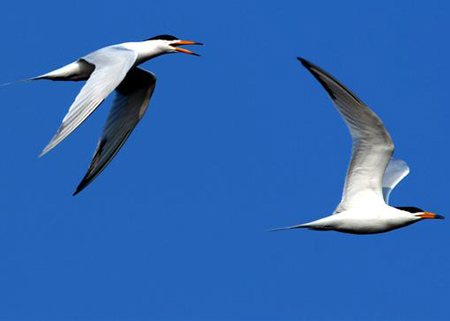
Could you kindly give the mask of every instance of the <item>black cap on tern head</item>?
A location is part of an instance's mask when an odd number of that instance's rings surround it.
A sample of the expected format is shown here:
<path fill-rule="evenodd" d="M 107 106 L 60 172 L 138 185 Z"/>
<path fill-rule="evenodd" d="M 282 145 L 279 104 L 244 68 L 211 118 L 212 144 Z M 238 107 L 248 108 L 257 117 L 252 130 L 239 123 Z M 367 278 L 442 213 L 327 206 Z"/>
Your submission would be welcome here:
<path fill-rule="evenodd" d="M 175 40 L 180 40 L 174 36 L 170 35 L 159 35 L 148 39 L 145 40 L 166 40 L 170 41 Z"/>
<path fill-rule="evenodd" d="M 425 211 L 417 207 L 408 206 L 410 207 L 395 207 L 398 209 L 412 213 L 420 213 Z"/>

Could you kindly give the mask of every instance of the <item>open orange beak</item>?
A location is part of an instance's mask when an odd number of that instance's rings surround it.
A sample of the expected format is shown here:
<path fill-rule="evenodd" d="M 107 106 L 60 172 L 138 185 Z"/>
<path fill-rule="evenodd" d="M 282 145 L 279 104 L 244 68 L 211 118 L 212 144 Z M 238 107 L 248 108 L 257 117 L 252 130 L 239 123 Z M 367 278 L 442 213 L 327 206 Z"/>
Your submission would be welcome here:
<path fill-rule="evenodd" d="M 171 44 L 171 46 L 173 46 L 176 51 L 192 55 L 199 56 L 201 56 L 200 55 L 189 50 L 183 48 L 179 48 L 178 46 L 185 45 L 203 45 L 203 43 L 196 42 L 192 41 L 180 40 L 175 43 Z"/>
<path fill-rule="evenodd" d="M 433 213 L 427 212 L 423 212 L 422 214 L 418 215 L 420 218 L 425 219 L 444 219 L 444 216 Z"/>

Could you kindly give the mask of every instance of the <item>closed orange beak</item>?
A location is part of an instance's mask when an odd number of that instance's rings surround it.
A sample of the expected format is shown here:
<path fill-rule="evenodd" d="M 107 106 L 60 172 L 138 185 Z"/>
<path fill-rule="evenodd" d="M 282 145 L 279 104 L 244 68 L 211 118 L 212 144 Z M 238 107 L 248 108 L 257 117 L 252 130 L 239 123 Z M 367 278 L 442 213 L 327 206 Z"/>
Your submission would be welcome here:
<path fill-rule="evenodd" d="M 433 213 L 428 212 L 424 212 L 424 213 L 419 215 L 419 217 L 423 218 L 424 219 L 444 219 L 444 216 Z"/>

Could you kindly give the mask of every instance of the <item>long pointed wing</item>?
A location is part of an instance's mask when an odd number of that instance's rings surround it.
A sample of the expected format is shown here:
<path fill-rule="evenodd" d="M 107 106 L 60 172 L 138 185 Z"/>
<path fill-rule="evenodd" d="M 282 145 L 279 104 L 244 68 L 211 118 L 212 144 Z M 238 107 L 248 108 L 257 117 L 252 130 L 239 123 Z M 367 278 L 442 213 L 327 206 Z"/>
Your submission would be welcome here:
<path fill-rule="evenodd" d="M 320 83 L 328 93 L 347 125 L 353 140 L 352 156 L 346 178 L 341 202 L 334 213 L 338 213 L 360 205 L 370 206 L 371 203 L 375 204 L 384 203 L 382 192 L 382 181 L 386 167 L 394 150 L 394 146 L 390 136 L 383 124 L 376 114 L 371 111 L 362 101 L 343 85 L 322 69 L 304 59 L 298 58 L 301 62 L 312 74 Z"/>
<path fill-rule="evenodd" d="M 382 184 L 383 197 L 387 205 L 389 201 L 390 194 L 397 184 L 402 180 L 408 175 L 410 171 L 409 167 L 405 161 L 398 159 L 391 158 L 385 171 Z"/>
<path fill-rule="evenodd" d="M 134 64 L 137 56 L 136 52 L 119 47 L 112 46 L 100 49 L 80 59 L 82 59 L 96 67 L 86 83 L 77 96 L 63 120 L 56 134 L 42 152 L 40 156 L 44 155 L 52 149 L 76 129 L 103 101 L 122 81 L 130 69 Z"/>
<path fill-rule="evenodd" d="M 139 68 L 133 68 L 127 75 L 121 84 L 117 87 L 115 99 L 104 128 L 93 157 L 89 168 L 86 174 L 77 188 L 74 194 L 75 195 L 81 191 L 95 179 L 111 161 L 123 145 L 148 108 L 150 99 L 155 87 L 156 78 L 154 74 L 143 70 Z"/>

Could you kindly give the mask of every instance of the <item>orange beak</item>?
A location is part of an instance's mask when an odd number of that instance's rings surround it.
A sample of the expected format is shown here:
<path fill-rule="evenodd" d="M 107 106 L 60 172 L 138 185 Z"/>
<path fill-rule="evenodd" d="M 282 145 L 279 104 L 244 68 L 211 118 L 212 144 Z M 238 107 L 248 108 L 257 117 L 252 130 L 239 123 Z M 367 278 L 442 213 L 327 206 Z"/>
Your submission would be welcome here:
<path fill-rule="evenodd" d="M 196 42 L 192 41 L 180 40 L 177 42 L 170 45 L 173 46 L 176 51 L 192 55 L 199 56 L 201 56 L 200 55 L 189 50 L 183 48 L 179 48 L 178 46 L 183 45 L 203 45 L 203 43 Z"/>
<path fill-rule="evenodd" d="M 423 214 L 418 215 L 420 218 L 425 219 L 444 219 L 444 216 L 433 213 L 427 212 L 423 212 Z"/>

